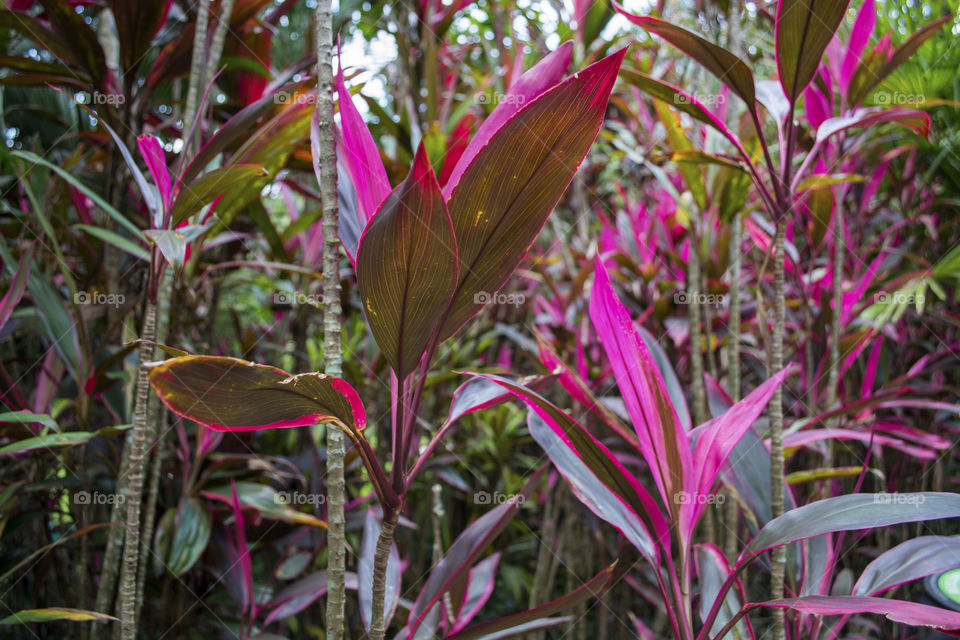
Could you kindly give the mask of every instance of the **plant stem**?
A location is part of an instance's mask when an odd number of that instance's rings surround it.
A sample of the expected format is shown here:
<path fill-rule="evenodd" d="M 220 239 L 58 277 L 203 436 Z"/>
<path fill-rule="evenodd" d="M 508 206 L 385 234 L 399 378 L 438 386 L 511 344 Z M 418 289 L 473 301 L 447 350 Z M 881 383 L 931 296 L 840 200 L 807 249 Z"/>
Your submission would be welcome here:
<path fill-rule="evenodd" d="M 221 14 L 217 17 L 218 22 L 211 42 L 210 49 L 206 62 L 203 78 L 203 86 L 213 78 L 223 50 L 226 34 L 228 30 L 234 5 L 234 0 L 223 0 L 221 10 Z"/>
<path fill-rule="evenodd" d="M 326 374 L 340 377 L 342 371 L 340 324 L 341 309 L 340 300 L 338 216 L 336 156 L 333 133 L 332 61 L 333 27 L 331 0 L 318 0 L 315 12 L 315 46 L 317 58 L 317 134 L 320 157 L 313 160 L 318 163 L 319 187 L 322 213 L 323 251 L 323 290 L 324 368 Z M 346 545 L 345 534 L 345 474 L 344 470 L 345 446 L 342 430 L 328 427 L 326 431 L 327 459 L 327 483 L 328 563 L 327 570 L 328 592 L 326 604 L 326 637 L 330 640 L 344 639 L 345 581 Z"/>
<path fill-rule="evenodd" d="M 126 526 L 120 585 L 121 640 L 134 640 L 136 635 L 136 578 L 140 547 L 140 514 L 144 469 L 144 452 L 148 430 L 148 404 L 150 393 L 145 363 L 152 358 L 153 350 L 152 342 L 155 336 L 156 304 L 150 299 L 146 302 L 141 338 L 146 342 L 140 343 L 133 431 L 130 443 L 128 490 L 126 500 Z"/>
<path fill-rule="evenodd" d="M 785 236 L 786 220 L 784 215 L 777 218 L 774 245 L 774 325 L 771 340 L 771 355 L 768 370 L 768 376 L 773 375 L 783 369 L 783 351 L 785 312 L 784 287 L 785 269 Z M 770 401 L 771 472 L 770 470 L 772 518 L 776 518 L 784 513 L 783 406 L 782 401 L 782 387 L 778 384 Z M 786 547 L 780 546 L 772 550 L 771 583 L 771 599 L 779 599 L 783 597 L 786 559 Z M 785 636 L 784 619 L 784 610 L 776 607 L 773 612 L 774 620 L 774 640 L 783 640 Z"/>
<path fill-rule="evenodd" d="M 695 425 L 703 424 L 707 420 L 706 405 L 706 397 L 703 373 L 702 340 L 700 298 L 700 286 L 701 274 L 699 248 L 699 239 L 695 222 L 692 215 L 689 242 L 689 263 L 687 281 L 687 297 L 691 351 L 691 371 L 693 394 L 693 416 Z"/>
<path fill-rule="evenodd" d="M 829 366 L 825 409 L 829 411 L 835 408 L 838 398 L 838 382 L 840 361 L 839 348 L 841 329 L 840 324 L 843 305 L 843 291 L 842 287 L 844 260 L 844 229 L 841 203 L 836 203 L 834 216 L 833 297 L 833 312 L 830 327 Z M 833 465 L 834 448 L 833 438 L 827 440 L 827 455 L 824 466 L 828 468 Z"/>
<path fill-rule="evenodd" d="M 153 457 L 150 460 L 150 473 L 146 504 L 146 511 L 143 521 L 143 534 L 141 540 L 141 558 L 147 558 L 153 536 L 156 517 L 156 509 L 159 492 L 159 480 L 162 455 L 161 445 L 167 420 L 167 406 L 161 406 L 156 396 L 152 395 L 149 399 L 147 420 L 149 432 L 147 441 L 151 443 Z M 168 332 L 172 292 L 174 284 L 173 270 L 167 269 L 162 277 L 158 293 L 155 335 L 156 342 L 160 344 L 166 343 Z M 143 602 L 143 594 L 147 570 L 149 563 L 145 561 L 139 563 L 137 574 L 136 595 L 136 611 L 135 618 L 139 620 Z M 159 350 L 153 349 L 151 355 L 152 359 L 157 357 Z"/>
<path fill-rule="evenodd" d="M 387 566 L 399 513 L 391 510 L 390 512 L 385 512 L 374 556 L 372 600 L 369 640 L 384 640 L 386 623 L 384 619 L 385 607 L 386 581 Z"/>
<path fill-rule="evenodd" d="M 190 78 L 183 115 L 183 124 L 182 131 L 184 146 L 182 152 L 182 157 L 188 157 L 193 141 L 190 135 L 197 116 L 196 110 L 200 89 L 203 85 L 204 64 L 210 7 L 209 0 L 201 0 L 197 6 L 197 17 L 195 28 L 190 71 Z"/>
<path fill-rule="evenodd" d="M 740 399 L 741 389 L 741 379 L 739 356 L 739 341 L 741 319 L 740 288 L 742 257 L 741 248 L 742 242 L 740 214 L 736 214 L 731 221 L 730 236 L 730 267 L 728 328 L 730 332 L 728 347 L 728 389 L 732 400 L 736 402 Z"/>

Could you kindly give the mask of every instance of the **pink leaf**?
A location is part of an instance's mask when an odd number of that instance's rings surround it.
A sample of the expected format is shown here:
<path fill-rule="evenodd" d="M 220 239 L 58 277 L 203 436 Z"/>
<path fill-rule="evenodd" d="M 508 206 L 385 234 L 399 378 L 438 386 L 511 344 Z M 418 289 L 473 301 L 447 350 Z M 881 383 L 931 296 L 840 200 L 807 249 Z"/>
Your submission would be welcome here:
<path fill-rule="evenodd" d="M 545 57 L 520 77 L 514 85 L 500 99 L 499 103 L 485 120 L 463 152 L 443 188 L 444 199 L 448 199 L 465 171 L 480 151 L 500 128 L 518 111 L 542 93 L 559 82 L 568 67 L 572 54 L 572 42 L 566 42 Z"/>
<path fill-rule="evenodd" d="M 700 496 L 709 495 L 720 469 L 747 429 L 749 429 L 766 406 L 773 392 L 789 372 L 789 366 L 770 378 L 720 416 L 697 430 L 698 435 L 693 455 L 693 467 L 697 475 L 696 490 Z M 695 504 L 695 519 L 707 504 Z"/>
<path fill-rule="evenodd" d="M 692 485 L 693 461 L 687 434 L 683 432 L 679 418 L 667 391 L 661 375 L 649 351 L 634 327 L 630 315 L 614 293 L 605 270 L 598 256 L 589 310 L 591 318 L 610 361 L 620 390 L 641 444 L 641 452 L 649 465 L 665 503 L 675 506 L 674 496 L 675 492 L 687 491 Z"/>
<path fill-rule="evenodd" d="M 864 51 L 876 24 L 876 9 L 874 0 L 865 0 L 858 13 L 847 46 L 846 53 L 841 66 L 841 89 L 846 92 L 850 81 L 858 67 Z"/>
<path fill-rule="evenodd" d="M 165 213 L 170 210 L 172 202 L 172 185 L 171 178 L 167 169 L 165 156 L 161 144 L 155 137 L 148 135 L 142 135 L 137 138 L 138 147 L 156 186 L 160 193 Z"/>
<path fill-rule="evenodd" d="M 960 629 L 960 613 L 932 606 L 911 602 L 875 597 L 843 596 L 828 597 L 824 596 L 811 596 L 800 598 L 783 599 L 759 604 L 756 606 L 788 608 L 804 613 L 819 615 L 850 615 L 858 613 L 871 613 L 883 615 L 892 621 L 912 625 L 918 625 L 950 630 Z"/>
<path fill-rule="evenodd" d="M 344 83 L 342 67 L 339 67 L 336 79 L 339 102 L 343 148 L 345 152 L 344 163 L 356 188 L 362 220 L 361 226 L 365 226 L 391 191 L 389 180 L 372 136 L 355 105 Z"/>

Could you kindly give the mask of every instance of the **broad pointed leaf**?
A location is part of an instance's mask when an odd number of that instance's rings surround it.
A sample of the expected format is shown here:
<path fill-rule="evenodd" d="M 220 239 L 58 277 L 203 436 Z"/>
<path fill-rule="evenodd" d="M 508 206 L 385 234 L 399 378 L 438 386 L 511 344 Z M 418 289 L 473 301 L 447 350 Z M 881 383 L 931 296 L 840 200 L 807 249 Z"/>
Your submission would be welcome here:
<path fill-rule="evenodd" d="M 521 108 L 561 80 L 569 65 L 573 49 L 573 43 L 568 41 L 546 56 L 520 77 L 501 98 L 495 108 L 483 122 L 460 156 L 443 186 L 444 197 L 449 198 L 454 188 L 482 148 L 487 144 L 498 130 Z"/>
<path fill-rule="evenodd" d="M 469 627 L 458 633 L 446 636 L 443 640 L 473 640 L 479 638 L 490 638 L 491 634 L 516 628 L 570 609 L 594 597 L 599 597 L 610 585 L 616 563 L 605 569 L 576 589 L 552 601 L 533 609 L 487 622 L 478 623 Z"/>
<path fill-rule="evenodd" d="M 528 424 L 531 434 L 567 480 L 579 499 L 598 516 L 616 527 L 655 567 L 658 563 L 659 554 L 655 539 L 666 539 L 668 535 L 666 521 L 648 492 L 602 443 L 597 440 L 565 413 L 532 391 L 498 376 L 484 375 L 483 377 L 500 384 L 526 403 L 530 409 Z"/>
<path fill-rule="evenodd" d="M 409 175 L 386 199 L 363 233 L 357 255 L 357 278 L 362 304 L 372 333 L 385 357 L 401 381 L 418 365 L 457 284 L 457 247 L 450 219 L 426 151 L 421 144 Z"/>
<path fill-rule="evenodd" d="M 590 316 L 612 367 L 619 388 L 641 444 L 641 452 L 650 467 L 665 503 L 676 507 L 675 493 L 691 490 L 694 470 L 689 440 L 681 425 L 658 368 L 644 342 L 635 329 L 629 314 L 614 293 L 602 262 L 598 257 L 596 264 L 594 285 L 590 299 Z"/>
<path fill-rule="evenodd" d="M 960 536 L 922 536 L 907 541 L 881 554 L 866 567 L 853 588 L 852 595 L 859 596 L 879 594 L 904 583 L 919 579 L 960 565 Z"/>
<path fill-rule="evenodd" d="M 824 51 L 836 32 L 844 16 L 849 0 L 779 0 L 775 28 L 775 47 L 779 80 L 789 101 L 794 103 L 813 78 L 821 62 Z"/>
<path fill-rule="evenodd" d="M 960 494 L 937 492 L 908 493 L 852 494 L 825 499 L 793 509 L 772 520 L 758 532 L 741 554 L 741 561 L 767 549 L 830 532 L 865 529 L 909 522 L 960 517 Z"/>
<path fill-rule="evenodd" d="M 0 620 L 0 625 L 22 624 L 65 620 L 78 622 L 93 621 L 109 621 L 118 619 L 109 615 L 91 611 L 59 607 L 49 608 L 21 610 Z"/>
<path fill-rule="evenodd" d="M 174 224 L 179 224 L 211 203 L 236 185 L 266 176 L 267 172 L 263 167 L 255 164 L 238 164 L 218 168 L 204 174 L 188 184 L 180 184 L 178 193 L 172 209 L 171 217 Z"/>
<path fill-rule="evenodd" d="M 349 384 L 338 378 L 317 373 L 291 375 L 276 368 L 229 357 L 211 356 L 185 356 L 167 360 L 150 369 L 149 378 L 155 390 L 167 406 L 177 414 L 221 431 L 239 431 L 269 428 L 306 426 L 326 422 L 339 422 L 354 433 L 365 427 L 365 413 L 359 397 Z"/>
<path fill-rule="evenodd" d="M 870 613 L 883 615 L 892 621 L 915 626 L 926 626 L 946 630 L 960 630 L 960 613 L 937 607 L 911 602 L 876 597 L 854 596 L 809 596 L 798 598 L 792 598 L 760 603 L 754 606 L 789 608 L 802 613 L 820 615 L 850 615 L 860 613 Z"/>
<path fill-rule="evenodd" d="M 907 127 L 926 138 L 929 134 L 930 128 L 930 116 L 923 111 L 908 109 L 891 109 L 869 107 L 862 108 L 847 116 L 829 118 L 821 123 L 817 130 L 816 141 L 820 143 L 840 131 L 854 127 L 865 127 L 884 122 L 893 122 Z"/>
<path fill-rule="evenodd" d="M 754 78 L 751 70 L 740 58 L 729 51 L 708 41 L 696 34 L 664 20 L 647 16 L 635 16 L 618 4 L 613 3 L 617 10 L 632 22 L 659 36 L 688 55 L 702 65 L 744 100 L 751 111 L 755 110 L 755 91 Z"/>
<path fill-rule="evenodd" d="M 621 50 L 588 67 L 548 90 L 522 108 L 493 135 L 456 183 L 448 203 L 457 243 L 460 263 L 458 286 L 440 333 L 441 340 L 447 339 L 484 306 L 489 297 L 504 285 L 532 244 L 549 215 L 570 182 L 596 136 L 603 121 L 608 99 L 626 50 Z"/>

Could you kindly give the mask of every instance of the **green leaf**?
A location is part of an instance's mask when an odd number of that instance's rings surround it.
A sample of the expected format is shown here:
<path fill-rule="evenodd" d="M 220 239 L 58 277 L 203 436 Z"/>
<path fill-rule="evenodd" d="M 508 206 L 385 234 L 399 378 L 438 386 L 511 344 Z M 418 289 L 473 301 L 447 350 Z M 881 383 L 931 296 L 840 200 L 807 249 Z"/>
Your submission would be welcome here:
<path fill-rule="evenodd" d="M 96 238 L 121 250 L 138 259 L 150 262 L 150 253 L 142 247 L 122 236 L 112 231 L 103 228 L 85 224 L 75 224 L 74 228 L 81 230 Z"/>
<path fill-rule="evenodd" d="M 197 212 L 238 183 L 245 182 L 266 176 L 267 172 L 262 166 L 255 164 L 241 164 L 218 168 L 206 173 L 185 185 L 180 184 L 180 189 L 172 210 L 172 218 L 173 224 L 178 224 Z"/>
<path fill-rule="evenodd" d="M 844 16 L 849 0 L 780 0 L 775 23 L 775 47 L 779 80 L 789 101 L 794 103 L 813 78 L 820 64 L 824 51 L 836 32 Z"/>
<path fill-rule="evenodd" d="M 41 449 L 47 450 L 55 448 L 68 447 L 86 443 L 94 437 L 110 435 L 129 429 L 129 424 L 103 428 L 95 432 L 74 432 L 54 433 L 28 438 L 0 447 L 0 456 Z"/>
<path fill-rule="evenodd" d="M 34 622 L 45 622 L 62 620 L 75 621 L 115 621 L 119 619 L 109 615 L 85 610 L 66 608 L 44 608 L 42 609 L 34 609 L 22 610 L 0 620 L 0 625 L 24 624 Z"/>
<path fill-rule="evenodd" d="M 458 282 L 457 248 L 450 217 L 424 146 L 420 145 L 409 175 L 386 199 L 364 231 L 357 254 L 357 280 L 363 307 L 372 333 L 383 354 L 401 381 L 415 369 L 447 306 Z"/>
<path fill-rule="evenodd" d="M 175 575 L 180 576 L 191 568 L 201 556 L 206 548 L 210 537 L 212 520 L 211 514 L 197 498 L 182 498 L 176 512 L 173 535 L 167 562 L 167 568 Z"/>
<path fill-rule="evenodd" d="M 173 268 L 178 271 L 182 268 L 186 259 L 186 251 L 188 244 L 213 227 L 218 221 L 214 219 L 203 225 L 189 225 L 173 229 L 151 229 L 144 232 L 145 236 L 155 245 Z"/>
<path fill-rule="evenodd" d="M 16 411 L 0 413 L 0 423 L 12 423 L 24 425 L 35 423 L 39 423 L 56 432 L 60 431 L 59 427 L 52 417 L 48 415 L 35 413 L 27 411 Z"/>
<path fill-rule="evenodd" d="M 548 90 L 522 108 L 498 130 L 469 165 L 450 195 L 448 207 L 457 243 L 459 263 L 458 286 L 440 331 L 441 341 L 449 338 L 502 287 L 521 261 L 576 172 L 602 125 L 610 92 L 625 53 L 624 49 L 597 62 Z"/>
<path fill-rule="evenodd" d="M 285 521 L 290 523 L 311 525 L 326 528 L 326 523 L 310 514 L 299 511 L 287 504 L 287 498 L 271 487 L 258 483 L 241 481 L 235 483 L 237 495 L 241 505 L 256 510 L 269 519 Z M 201 491 L 206 497 L 222 501 L 232 505 L 233 493 L 230 485 L 222 485 Z"/>
<path fill-rule="evenodd" d="M 11 155 L 21 158 L 32 164 L 38 164 L 51 169 L 71 185 L 79 190 L 119 224 L 125 228 L 136 238 L 142 238 L 141 230 L 121 213 L 108 203 L 98 194 L 89 187 L 81 182 L 67 171 L 56 165 L 28 151 L 14 151 Z"/>
<path fill-rule="evenodd" d="M 693 148 L 689 139 L 681 126 L 680 119 L 665 103 L 659 100 L 654 100 L 654 107 L 660 119 L 666 130 L 667 138 L 671 148 L 676 152 L 690 152 Z M 699 210 L 704 210 L 707 206 L 707 194 L 702 171 L 695 165 L 688 163 L 682 163 L 677 166 Z"/>
<path fill-rule="evenodd" d="M 860 183 L 865 181 L 864 176 L 853 174 L 815 174 L 808 177 L 801 181 L 797 187 L 796 191 L 801 192 L 807 190 L 818 190 L 827 188 L 835 185 L 849 183 Z"/>

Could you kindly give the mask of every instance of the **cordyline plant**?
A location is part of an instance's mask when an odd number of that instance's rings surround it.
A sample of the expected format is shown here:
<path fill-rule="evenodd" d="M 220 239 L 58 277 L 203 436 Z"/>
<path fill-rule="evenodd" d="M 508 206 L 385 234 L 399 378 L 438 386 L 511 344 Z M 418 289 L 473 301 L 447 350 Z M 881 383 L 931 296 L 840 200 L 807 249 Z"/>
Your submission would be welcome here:
<path fill-rule="evenodd" d="M 268 366 L 225 357 L 189 356 L 170 359 L 152 369 L 149 380 L 161 398 L 175 413 L 215 429 L 235 431 L 328 424 L 342 430 L 350 438 L 364 464 L 380 504 L 381 516 L 368 515 L 357 573 L 361 615 L 372 639 L 382 639 L 398 602 L 400 574 L 399 558 L 393 538 L 409 487 L 444 431 L 443 427 L 421 452 L 418 435 L 419 411 L 430 368 L 439 345 L 450 338 L 491 299 L 518 266 L 569 183 L 601 127 L 610 93 L 625 51 L 615 53 L 562 80 L 573 49 L 568 42 L 520 78 L 470 141 L 443 186 L 438 182 L 423 144 L 418 150 L 408 176 L 392 191 L 375 145 L 338 75 L 341 121 L 341 160 L 358 195 L 357 219 L 341 216 L 340 236 L 357 274 L 357 285 L 369 328 L 391 370 L 392 421 L 389 470 L 380 464 L 365 434 L 366 414 L 360 397 L 344 379 L 317 373 L 289 374 Z M 547 605 L 497 621 L 467 626 L 490 594 L 496 561 L 477 562 L 479 555 L 518 510 L 535 484 L 536 474 L 523 494 L 503 503 L 466 529 L 436 566 L 413 607 L 403 637 L 431 637 L 442 628 L 446 637 L 469 638 L 507 629 L 517 632 L 563 620 L 547 617 L 594 595 L 611 579 L 610 568 L 583 587 Z M 453 603 L 440 616 L 441 598 Z"/>
<path fill-rule="evenodd" d="M 767 551 L 833 532 L 960 516 L 960 495 L 948 493 L 884 494 L 855 494 L 826 499 L 797 508 L 767 522 L 741 551 L 731 565 L 718 546 L 694 541 L 695 529 L 714 493 L 715 486 L 727 460 L 791 369 L 781 370 L 721 415 L 686 432 L 655 361 L 629 314 L 615 294 L 599 257 L 590 302 L 590 316 L 611 365 L 636 435 L 624 437 L 644 458 L 656 484 L 659 502 L 609 449 L 566 413 L 535 392 L 515 382 L 494 375 L 479 375 L 508 389 L 530 407 L 528 422 L 532 435 L 567 480 L 577 498 L 631 542 L 650 565 L 675 638 L 687 640 L 718 640 L 736 628 L 739 637 L 758 638 L 745 616 L 756 608 L 792 609 L 805 614 L 848 616 L 857 613 L 880 613 L 897 622 L 960 630 L 960 614 L 917 603 L 874 597 L 885 590 L 940 570 L 926 562 L 915 562 L 916 553 L 929 553 L 955 544 L 934 536 L 918 538 L 879 556 L 863 573 L 851 596 L 826 596 L 836 556 L 820 546 L 804 545 L 804 582 L 794 597 L 747 603 L 740 577 L 748 565 Z M 564 385 L 575 399 L 590 407 L 595 401 L 574 386 Z M 816 637 L 819 625 L 810 620 L 795 637 Z M 645 626 L 637 625 L 642 638 L 656 637 Z"/>
<path fill-rule="evenodd" d="M 763 164 L 759 166 L 736 134 L 694 96 L 680 88 L 637 72 L 625 71 L 626 77 L 637 87 L 720 132 L 737 149 L 734 158 L 746 169 L 775 227 L 774 239 L 768 246 L 773 262 L 774 311 L 768 356 L 768 371 L 773 375 L 784 368 L 784 285 L 786 260 L 785 243 L 786 231 L 812 160 L 828 139 L 850 128 L 870 126 L 882 122 L 898 122 L 927 134 L 930 118 L 922 111 L 894 108 L 864 108 L 844 117 L 828 119 L 817 128 L 815 145 L 798 167 L 798 129 L 795 117 L 800 99 L 816 77 L 823 56 L 846 13 L 847 2 L 819 4 L 800 0 L 781 0 L 777 7 L 775 25 L 776 81 L 755 82 L 752 70 L 736 55 L 682 28 L 658 18 L 636 16 L 617 6 L 618 10 L 630 20 L 657 35 L 699 62 L 747 105 L 747 117 L 755 129 L 762 151 Z M 771 485 L 773 517 L 784 512 L 783 402 L 780 388 L 774 390 L 770 399 Z M 899 65 L 936 30 L 933 26 L 910 39 L 895 54 L 885 49 L 863 61 L 848 63 L 859 72 L 861 96 Z M 771 591 L 775 598 L 782 596 L 786 557 L 784 548 L 776 547 L 772 554 Z M 779 163 L 773 161 L 773 145 L 766 140 L 760 105 L 776 125 Z M 783 613 L 778 607 L 775 613 L 775 638 L 785 637 Z M 834 356 L 830 365 L 835 368 L 839 360 Z M 699 354 L 699 340 L 692 346 Z M 695 388 L 703 383 L 695 379 Z"/>

